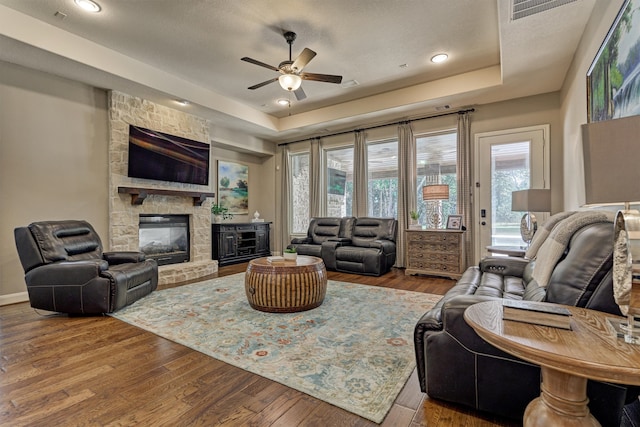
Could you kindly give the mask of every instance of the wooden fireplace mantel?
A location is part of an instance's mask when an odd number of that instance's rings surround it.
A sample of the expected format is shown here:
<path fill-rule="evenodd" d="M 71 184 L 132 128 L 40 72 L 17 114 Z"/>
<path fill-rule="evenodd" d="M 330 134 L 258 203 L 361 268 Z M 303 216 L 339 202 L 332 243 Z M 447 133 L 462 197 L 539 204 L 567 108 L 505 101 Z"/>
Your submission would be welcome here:
<path fill-rule="evenodd" d="M 150 188 L 119 187 L 118 188 L 118 193 L 123 194 L 131 194 L 131 205 L 141 205 L 149 194 L 159 195 L 172 196 L 193 197 L 193 206 L 201 206 L 204 201 L 209 197 L 215 197 L 215 193 L 173 190 Z"/>

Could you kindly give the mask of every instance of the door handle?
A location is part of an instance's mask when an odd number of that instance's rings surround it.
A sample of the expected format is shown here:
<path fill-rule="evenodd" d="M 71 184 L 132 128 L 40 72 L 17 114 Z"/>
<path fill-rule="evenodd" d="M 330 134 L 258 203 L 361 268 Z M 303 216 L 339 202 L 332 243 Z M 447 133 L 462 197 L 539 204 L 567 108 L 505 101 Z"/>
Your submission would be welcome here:
<path fill-rule="evenodd" d="M 484 222 L 483 220 L 481 223 L 482 226 L 485 226 L 486 224 L 485 220 Z"/>

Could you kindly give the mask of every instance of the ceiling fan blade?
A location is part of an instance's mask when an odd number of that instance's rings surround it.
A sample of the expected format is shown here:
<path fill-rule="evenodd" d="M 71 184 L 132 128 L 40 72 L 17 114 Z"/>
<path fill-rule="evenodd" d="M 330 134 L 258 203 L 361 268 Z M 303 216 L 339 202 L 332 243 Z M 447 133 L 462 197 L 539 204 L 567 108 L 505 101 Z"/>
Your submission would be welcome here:
<path fill-rule="evenodd" d="M 307 80 L 323 82 L 334 83 L 339 84 L 342 80 L 342 76 L 336 75 L 321 74 L 313 73 L 301 73 L 300 76 L 302 79 Z"/>
<path fill-rule="evenodd" d="M 260 66 L 264 67 L 277 72 L 281 72 L 280 71 L 279 69 L 275 67 L 257 60 L 248 57 L 244 57 L 240 60 L 247 62 Z"/>
<path fill-rule="evenodd" d="M 272 79 L 259 83 L 248 88 L 249 90 L 253 90 L 257 89 L 266 85 L 274 82 L 278 80 L 278 78 L 277 77 Z"/>
<path fill-rule="evenodd" d="M 299 87 L 298 89 L 294 91 L 295 96 L 298 101 L 304 100 L 307 97 L 302 87 Z"/>
<path fill-rule="evenodd" d="M 316 52 L 313 51 L 307 48 L 305 48 L 302 52 L 294 61 L 291 67 L 294 72 L 299 72 L 316 56 Z"/>

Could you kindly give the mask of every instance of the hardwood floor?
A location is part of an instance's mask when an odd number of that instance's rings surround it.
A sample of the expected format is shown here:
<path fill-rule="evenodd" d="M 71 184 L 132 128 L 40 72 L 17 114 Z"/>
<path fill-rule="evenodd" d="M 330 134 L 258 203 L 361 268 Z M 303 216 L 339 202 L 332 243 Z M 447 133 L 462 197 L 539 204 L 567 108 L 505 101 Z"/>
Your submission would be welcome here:
<path fill-rule="evenodd" d="M 0 307 L 0 425 L 15 426 L 193 426 L 377 426 L 370 421 L 269 380 L 234 367 L 110 317 L 74 317 L 37 313 L 26 303 Z M 518 422 L 498 419 L 463 408 L 430 399 L 420 392 L 415 371 L 381 425 L 414 427 L 423 426 L 519 426 Z M 454 283 L 447 279 L 405 276 L 402 271 L 395 270 L 380 278 L 329 272 L 329 279 L 431 293 L 442 294 Z M 246 263 L 222 268 L 214 277 L 245 271 Z"/>

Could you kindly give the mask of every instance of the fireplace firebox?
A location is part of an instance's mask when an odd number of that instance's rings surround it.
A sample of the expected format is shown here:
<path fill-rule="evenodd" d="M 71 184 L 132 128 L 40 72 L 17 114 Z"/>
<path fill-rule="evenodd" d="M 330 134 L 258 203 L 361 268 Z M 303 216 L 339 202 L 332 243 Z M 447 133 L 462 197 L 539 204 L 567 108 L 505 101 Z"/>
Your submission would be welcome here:
<path fill-rule="evenodd" d="M 189 215 L 142 214 L 139 216 L 139 250 L 144 253 L 147 258 L 155 259 L 159 265 L 164 265 L 188 262 L 190 257 Z"/>

